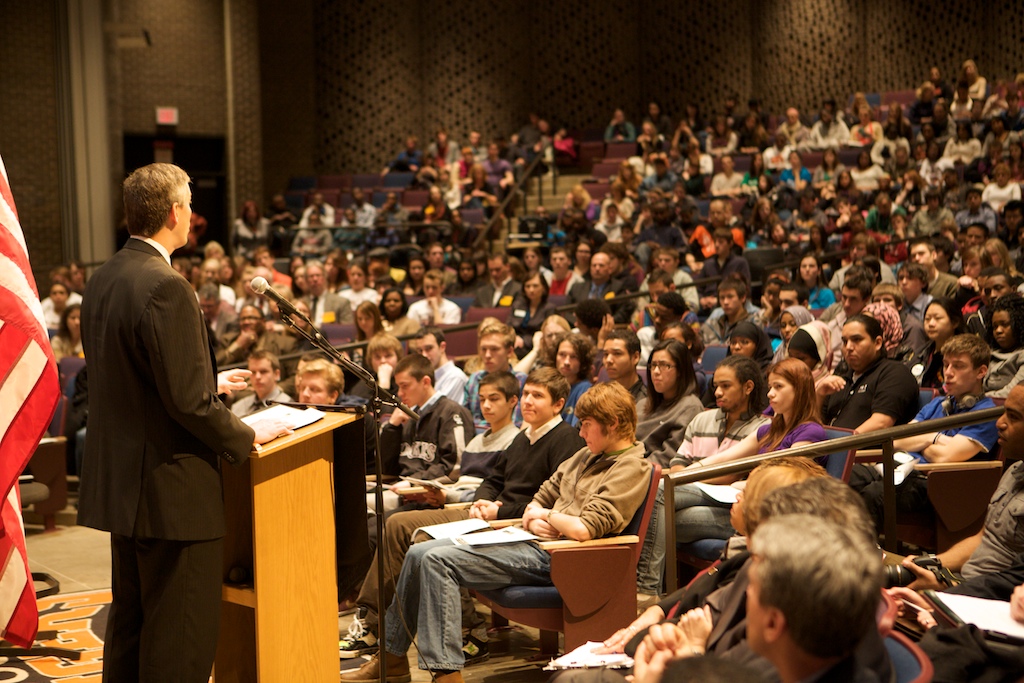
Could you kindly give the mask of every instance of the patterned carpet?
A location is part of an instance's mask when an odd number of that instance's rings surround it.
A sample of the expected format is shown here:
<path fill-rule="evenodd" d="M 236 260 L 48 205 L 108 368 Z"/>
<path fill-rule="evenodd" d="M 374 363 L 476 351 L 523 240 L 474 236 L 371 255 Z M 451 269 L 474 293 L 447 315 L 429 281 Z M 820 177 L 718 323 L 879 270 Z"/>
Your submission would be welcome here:
<path fill-rule="evenodd" d="M 109 589 L 76 593 L 60 594 L 40 599 L 38 603 L 40 618 L 39 631 L 58 631 L 55 639 L 36 641 L 41 646 L 68 649 L 82 652 L 81 660 L 76 661 L 66 660 L 53 657 L 37 657 L 22 659 L 0 659 L 0 681 L 14 681 L 32 683 L 101 681 L 103 637 L 111 598 Z"/>

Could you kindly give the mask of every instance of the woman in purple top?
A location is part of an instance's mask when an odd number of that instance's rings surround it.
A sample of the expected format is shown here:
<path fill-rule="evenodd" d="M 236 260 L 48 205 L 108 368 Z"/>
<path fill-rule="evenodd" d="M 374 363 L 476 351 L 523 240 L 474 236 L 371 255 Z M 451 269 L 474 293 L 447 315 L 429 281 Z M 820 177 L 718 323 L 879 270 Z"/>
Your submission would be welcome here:
<path fill-rule="evenodd" d="M 783 450 L 826 440 L 827 436 L 821 423 L 815 395 L 813 378 L 810 371 L 802 361 L 790 358 L 773 365 L 768 371 L 768 395 L 770 407 L 773 412 L 772 421 L 730 448 L 696 462 L 691 467 L 709 466 L 754 455 Z"/>

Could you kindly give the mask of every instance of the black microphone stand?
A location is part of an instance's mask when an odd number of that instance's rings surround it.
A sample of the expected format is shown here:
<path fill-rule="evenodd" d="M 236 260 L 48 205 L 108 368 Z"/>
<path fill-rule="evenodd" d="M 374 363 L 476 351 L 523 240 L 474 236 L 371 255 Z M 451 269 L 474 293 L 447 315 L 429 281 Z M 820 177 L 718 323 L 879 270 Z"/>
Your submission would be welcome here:
<path fill-rule="evenodd" d="M 336 349 L 308 317 L 297 311 L 293 314 L 309 325 L 309 329 L 303 329 L 292 320 L 290 313 L 281 310 L 281 319 L 317 348 L 365 382 L 373 392 L 370 410 L 365 413 L 371 416 L 375 443 L 374 459 L 376 472 L 375 499 L 377 540 L 376 567 L 379 590 L 378 597 L 378 655 L 379 683 L 386 683 L 386 658 L 384 644 L 386 629 L 386 611 L 388 606 L 383 603 L 385 580 L 384 527 L 383 474 L 380 433 L 382 412 L 384 405 L 404 411 L 413 422 L 419 419 L 418 414 L 401 401 L 393 392 L 380 386 L 374 375 L 360 365 L 353 362 Z"/>

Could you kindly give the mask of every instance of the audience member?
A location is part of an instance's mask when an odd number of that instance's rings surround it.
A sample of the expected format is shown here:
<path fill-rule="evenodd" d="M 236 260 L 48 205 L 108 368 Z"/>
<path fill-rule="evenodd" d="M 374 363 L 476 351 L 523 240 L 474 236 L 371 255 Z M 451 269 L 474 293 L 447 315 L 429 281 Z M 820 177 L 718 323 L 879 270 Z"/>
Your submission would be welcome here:
<path fill-rule="evenodd" d="M 51 347 L 54 355 L 54 359 L 58 364 L 64 357 L 85 357 L 82 346 L 81 323 L 81 304 L 76 303 L 65 306 L 60 316 L 60 320 L 56 333 L 50 340 Z"/>
<path fill-rule="evenodd" d="M 682 442 L 687 425 L 703 408 L 697 393 L 698 389 L 691 356 L 685 345 L 676 341 L 663 341 L 656 344 L 647 365 L 648 376 L 647 397 L 637 405 L 639 419 L 636 436 L 643 442 L 648 457 L 666 468 Z"/>
<path fill-rule="evenodd" d="M 381 299 L 381 308 L 384 330 L 397 337 L 414 334 L 422 327 L 418 321 L 408 317 L 409 306 L 402 290 L 397 288 L 390 288 L 383 292 Z"/>
<path fill-rule="evenodd" d="M 579 399 L 592 385 L 591 381 L 594 356 L 594 349 L 588 337 L 579 333 L 567 332 L 556 342 L 554 359 L 556 370 L 570 383 L 570 392 L 562 411 L 563 418 L 569 426 L 577 427 L 579 423 L 574 413 L 576 404 Z"/>
<path fill-rule="evenodd" d="M 411 304 L 407 314 L 410 319 L 418 322 L 421 326 L 432 325 L 454 325 L 462 322 L 462 310 L 457 304 L 450 300 L 442 297 L 443 272 L 436 270 L 430 270 L 423 275 L 423 294 L 424 298 Z"/>
<path fill-rule="evenodd" d="M 231 404 L 231 411 L 240 418 L 267 408 L 271 402 L 291 402 L 292 398 L 280 389 L 278 383 L 281 378 L 281 364 L 276 355 L 268 351 L 260 350 L 255 350 L 248 356 L 247 367 L 250 372 L 249 384 L 253 393 L 238 399 Z"/>
<path fill-rule="evenodd" d="M 610 382 L 615 382 L 626 388 L 638 403 L 648 396 L 647 388 L 637 372 L 637 367 L 641 358 L 641 344 L 638 336 L 629 330 L 613 329 L 606 334 L 603 342 L 601 359 L 603 368 Z"/>
<path fill-rule="evenodd" d="M 446 355 L 447 348 L 445 334 L 441 329 L 435 326 L 427 326 L 422 328 L 416 333 L 415 341 L 410 343 L 413 350 L 429 360 L 434 373 L 434 387 L 436 392 L 445 396 L 454 401 L 461 403 L 465 394 L 465 387 L 468 381 L 468 376 Z"/>
<path fill-rule="evenodd" d="M 484 368 L 471 374 L 467 382 L 462 402 L 472 413 L 477 434 L 483 433 L 489 426 L 482 414 L 479 403 L 479 384 L 483 376 L 488 373 L 511 370 L 510 360 L 513 356 L 513 350 L 515 335 L 512 328 L 494 318 L 486 318 L 478 327 L 478 352 Z M 523 372 L 513 371 L 522 386 L 527 374 Z M 522 418 L 518 411 L 514 419 L 517 426 L 521 424 Z"/>

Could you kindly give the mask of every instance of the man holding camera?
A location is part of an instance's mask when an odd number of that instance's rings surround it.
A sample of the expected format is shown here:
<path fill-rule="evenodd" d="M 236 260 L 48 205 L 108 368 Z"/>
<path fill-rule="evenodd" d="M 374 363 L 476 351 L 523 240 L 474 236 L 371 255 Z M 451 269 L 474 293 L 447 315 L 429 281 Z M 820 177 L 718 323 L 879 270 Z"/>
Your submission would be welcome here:
<path fill-rule="evenodd" d="M 1004 415 L 996 422 L 999 443 L 1005 460 L 1017 460 L 1004 474 L 991 500 L 982 531 L 959 542 L 936 557 L 942 568 L 961 573 L 965 580 L 1006 570 L 1013 564 L 1015 557 L 1024 552 L 1024 464 L 1021 460 L 1024 456 L 1024 385 L 1017 385 L 1006 399 Z M 915 590 L 940 589 L 942 584 L 935 572 L 919 564 L 914 556 L 902 560 L 902 565 L 915 578 L 908 587 Z"/>

